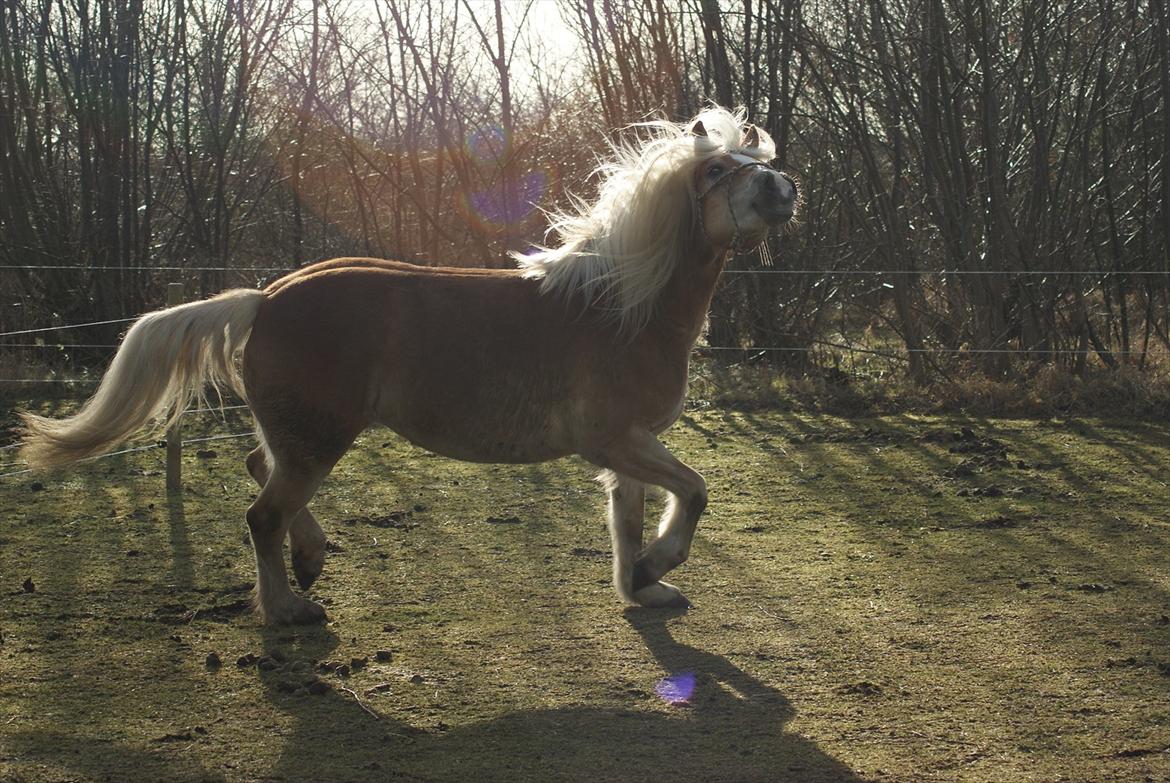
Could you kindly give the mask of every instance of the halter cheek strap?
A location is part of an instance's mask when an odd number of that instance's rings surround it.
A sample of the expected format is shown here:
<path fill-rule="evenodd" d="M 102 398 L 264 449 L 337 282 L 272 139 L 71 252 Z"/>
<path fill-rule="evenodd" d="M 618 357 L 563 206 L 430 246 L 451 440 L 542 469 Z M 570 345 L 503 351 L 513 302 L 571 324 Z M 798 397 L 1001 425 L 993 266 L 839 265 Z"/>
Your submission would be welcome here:
<path fill-rule="evenodd" d="M 747 252 L 753 248 L 740 246 L 740 227 L 731 201 L 735 175 L 744 169 L 757 167 L 772 170 L 765 163 L 758 161 L 751 161 L 738 164 L 721 175 L 700 192 L 696 192 L 695 200 L 699 217 L 699 226 L 704 239 L 711 245 L 715 246 L 708 233 L 705 224 L 704 201 L 711 192 L 726 183 L 726 195 L 728 211 L 735 229 L 729 249 L 737 253 Z"/>

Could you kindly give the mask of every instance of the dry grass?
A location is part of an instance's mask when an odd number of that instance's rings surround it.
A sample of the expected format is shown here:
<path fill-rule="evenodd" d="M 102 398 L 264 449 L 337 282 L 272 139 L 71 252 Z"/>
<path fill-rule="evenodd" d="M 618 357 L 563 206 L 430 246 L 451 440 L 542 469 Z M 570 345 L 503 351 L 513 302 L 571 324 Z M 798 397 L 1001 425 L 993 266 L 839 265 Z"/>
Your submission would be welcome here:
<path fill-rule="evenodd" d="M 0 488 L 0 779 L 7 781 L 142 780 L 681 781 L 1138 781 L 1170 778 L 1170 580 L 1167 575 L 1170 427 L 1120 420 L 1016 420 L 904 415 L 848 420 L 821 413 L 710 410 L 690 413 L 668 435 L 670 446 L 709 478 L 712 501 L 690 560 L 676 576 L 697 606 L 683 615 L 621 610 L 611 592 L 602 498 L 587 466 L 575 461 L 528 467 L 476 466 L 442 460 L 376 431 L 363 437 L 313 503 L 334 544 L 325 576 L 313 591 L 332 613 L 325 628 L 266 630 L 245 609 L 251 572 L 241 515 L 254 489 L 240 468 L 247 441 L 220 441 L 212 454 L 186 455 L 186 492 L 170 498 L 162 491 L 162 453 L 152 451 L 90 463 L 61 474 L 5 479 Z M 670 706 L 654 694 L 662 677 L 694 672 L 697 687 L 688 705 Z"/>

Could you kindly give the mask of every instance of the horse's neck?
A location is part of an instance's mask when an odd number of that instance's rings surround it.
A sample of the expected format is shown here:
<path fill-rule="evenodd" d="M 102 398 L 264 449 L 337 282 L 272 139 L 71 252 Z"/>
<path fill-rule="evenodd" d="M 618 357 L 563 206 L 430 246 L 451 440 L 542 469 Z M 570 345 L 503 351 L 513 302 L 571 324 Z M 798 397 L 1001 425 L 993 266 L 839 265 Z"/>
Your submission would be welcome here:
<path fill-rule="evenodd" d="M 719 276 L 726 262 L 726 253 L 716 251 L 701 241 L 694 245 L 694 252 L 679 260 L 674 273 L 662 292 L 656 316 L 652 323 L 653 330 L 669 341 L 683 343 L 688 351 L 701 334 Z"/>

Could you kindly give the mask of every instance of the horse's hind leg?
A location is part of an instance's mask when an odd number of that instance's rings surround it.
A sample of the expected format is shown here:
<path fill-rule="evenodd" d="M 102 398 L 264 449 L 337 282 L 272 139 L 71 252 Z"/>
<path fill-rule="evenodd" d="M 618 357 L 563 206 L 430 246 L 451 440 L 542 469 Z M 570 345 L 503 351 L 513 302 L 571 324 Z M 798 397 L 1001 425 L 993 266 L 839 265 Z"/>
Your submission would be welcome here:
<path fill-rule="evenodd" d="M 613 584 L 620 597 L 628 603 L 637 603 L 633 588 L 633 572 L 636 559 L 642 547 L 645 501 L 645 485 L 641 482 L 624 475 L 607 470 L 599 477 L 607 489 L 609 498 L 608 513 L 608 523 L 611 536 L 613 553 Z"/>
<path fill-rule="evenodd" d="M 326 552 L 326 535 L 312 513 L 306 506 L 290 523 L 288 531 L 293 571 L 298 583 L 302 589 L 308 590 L 323 570 Z M 246 459 L 246 465 L 250 474 L 263 489 L 270 474 L 269 460 L 263 445 L 250 452 Z"/>

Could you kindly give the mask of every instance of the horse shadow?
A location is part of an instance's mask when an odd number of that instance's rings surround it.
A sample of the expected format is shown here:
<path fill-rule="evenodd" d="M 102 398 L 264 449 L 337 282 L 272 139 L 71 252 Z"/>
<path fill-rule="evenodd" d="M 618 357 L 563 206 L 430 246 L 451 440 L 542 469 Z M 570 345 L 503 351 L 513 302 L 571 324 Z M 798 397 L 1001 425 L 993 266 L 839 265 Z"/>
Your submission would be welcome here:
<path fill-rule="evenodd" d="M 274 780 L 305 780 L 546 781 L 630 781 L 653 780 L 780 783 L 857 782 L 864 780 L 845 765 L 819 749 L 814 742 L 783 729 L 795 712 L 785 695 L 741 670 L 724 657 L 674 640 L 665 622 L 675 614 L 632 608 L 625 616 L 672 681 L 685 682 L 688 699 L 671 707 L 648 705 L 650 694 L 631 694 L 629 705 L 621 707 L 578 706 L 510 712 L 485 721 L 455 728 L 421 729 L 366 709 L 353 693 L 333 687 L 324 696 L 308 697 L 286 694 L 277 678 L 260 673 L 269 700 L 294 718 L 281 758 L 269 774 Z M 337 641 L 326 628 L 294 646 L 294 654 L 325 658 Z"/>

